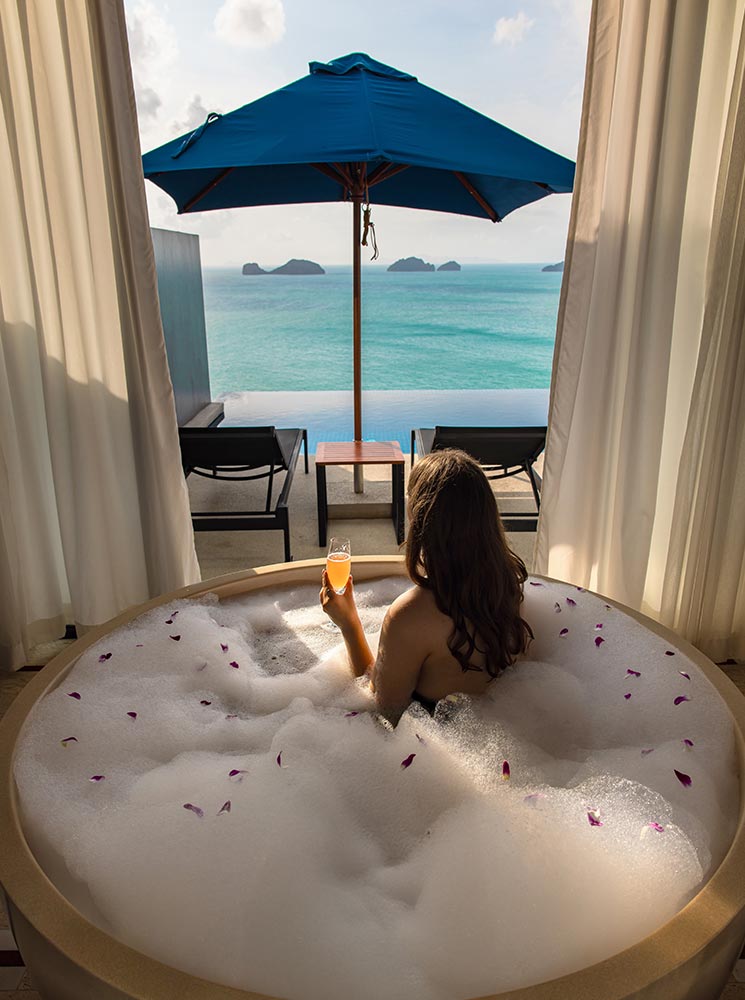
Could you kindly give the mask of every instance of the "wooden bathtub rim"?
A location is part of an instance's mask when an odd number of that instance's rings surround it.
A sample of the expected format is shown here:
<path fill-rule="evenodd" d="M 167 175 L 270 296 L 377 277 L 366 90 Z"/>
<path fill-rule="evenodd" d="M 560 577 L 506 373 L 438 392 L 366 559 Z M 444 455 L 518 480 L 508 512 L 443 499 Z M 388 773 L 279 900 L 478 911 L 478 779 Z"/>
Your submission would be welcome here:
<path fill-rule="evenodd" d="M 326 561 L 322 558 L 287 564 L 273 564 L 204 581 L 137 605 L 90 631 L 47 664 L 17 696 L 0 725 L 0 886 L 40 936 L 87 974 L 140 1000 L 161 1000 L 174 995 L 189 1000 L 282 1000 L 273 996 L 216 984 L 176 969 L 140 953 L 87 921 L 52 884 L 31 853 L 20 825 L 15 787 L 12 777 L 13 750 L 22 725 L 36 701 L 59 684 L 83 652 L 107 634 L 155 607 L 214 592 L 221 600 L 273 585 L 314 583 Z M 576 972 L 538 984 L 472 999 L 477 1000 L 590 1000 L 623 1000 L 690 962 L 736 921 L 745 908 L 745 697 L 715 664 L 683 639 L 647 617 L 615 601 L 589 591 L 636 620 L 694 661 L 722 698 L 733 720 L 739 770 L 740 810 L 735 835 L 728 852 L 708 882 L 687 905 L 652 934 L 619 953 Z M 402 556 L 355 557 L 353 573 L 356 582 L 406 573 Z M 567 585 L 562 581 L 534 575 L 535 579 Z"/>

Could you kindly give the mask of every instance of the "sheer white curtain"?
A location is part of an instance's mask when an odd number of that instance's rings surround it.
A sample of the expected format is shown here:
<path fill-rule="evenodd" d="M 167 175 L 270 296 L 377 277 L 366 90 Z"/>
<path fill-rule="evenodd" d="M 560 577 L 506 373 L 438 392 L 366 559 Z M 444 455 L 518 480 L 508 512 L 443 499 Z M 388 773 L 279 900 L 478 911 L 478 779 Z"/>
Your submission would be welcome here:
<path fill-rule="evenodd" d="M 67 619 L 86 626 L 103 622 L 131 604 L 199 579 L 186 490 L 181 471 L 173 397 L 159 316 L 153 256 L 148 224 L 122 0 L 0 0 L 0 668 L 20 667 L 32 644 L 60 636 Z"/>
<path fill-rule="evenodd" d="M 543 506 L 536 547 L 535 570 L 597 590 L 658 619 L 714 657 L 745 656 L 745 402 L 745 277 L 743 272 L 745 144 L 743 81 L 745 3 L 741 0 L 679 3 L 674 0 L 596 0 L 592 17 L 578 166 L 558 324 L 545 465 Z"/>

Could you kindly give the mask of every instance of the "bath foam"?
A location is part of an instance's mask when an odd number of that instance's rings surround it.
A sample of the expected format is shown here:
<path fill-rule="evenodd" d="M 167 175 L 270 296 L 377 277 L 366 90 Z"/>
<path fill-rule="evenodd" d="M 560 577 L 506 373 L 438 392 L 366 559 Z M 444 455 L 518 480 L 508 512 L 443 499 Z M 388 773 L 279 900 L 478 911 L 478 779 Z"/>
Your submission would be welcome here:
<path fill-rule="evenodd" d="M 733 835 L 738 808 L 732 723 L 725 705 L 695 664 L 621 612 L 577 588 L 543 582 L 526 588 L 525 613 L 536 635 L 528 657 L 491 684 L 487 697 L 441 702 L 435 720 L 413 704 L 394 730 L 376 717 L 366 684 L 352 678 L 337 636 L 322 628 L 317 586 L 275 589 L 225 601 L 180 602 L 148 613 L 85 653 L 59 687 L 38 703 L 21 736 L 15 763 L 24 827 L 33 851 L 53 882 L 93 922 L 145 954 L 211 980 L 299 1000 L 467 998 L 526 985 L 570 972 L 630 946 L 667 920 L 694 895 L 722 858 Z M 408 584 L 399 577 L 356 587 L 365 630 L 378 630 L 386 607 Z"/>

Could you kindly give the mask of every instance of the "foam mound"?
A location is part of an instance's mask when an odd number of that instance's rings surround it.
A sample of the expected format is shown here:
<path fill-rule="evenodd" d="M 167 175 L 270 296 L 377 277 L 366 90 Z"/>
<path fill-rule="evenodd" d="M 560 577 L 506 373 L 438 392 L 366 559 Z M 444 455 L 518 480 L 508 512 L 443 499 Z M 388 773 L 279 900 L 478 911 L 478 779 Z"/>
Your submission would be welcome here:
<path fill-rule="evenodd" d="M 536 634 L 528 658 L 509 669 L 481 698 L 458 697 L 440 703 L 434 719 L 412 704 L 395 729 L 377 716 L 366 684 L 353 679 L 337 636 L 324 629 L 315 586 L 265 590 L 222 602 L 210 597 L 156 608 L 85 652 L 58 686 L 37 704 L 21 735 L 14 764 L 24 826 L 31 848 L 53 882 L 90 921 L 147 955 L 208 980 L 296 1000 L 453 1000 L 513 989 L 575 971 L 628 947 L 661 926 L 692 898 L 722 859 L 733 837 L 739 807 L 732 720 L 724 703 L 695 663 L 623 613 L 575 587 L 533 580 L 526 586 L 525 615 Z M 409 582 L 397 577 L 356 587 L 365 631 L 378 631 L 386 608 Z"/>

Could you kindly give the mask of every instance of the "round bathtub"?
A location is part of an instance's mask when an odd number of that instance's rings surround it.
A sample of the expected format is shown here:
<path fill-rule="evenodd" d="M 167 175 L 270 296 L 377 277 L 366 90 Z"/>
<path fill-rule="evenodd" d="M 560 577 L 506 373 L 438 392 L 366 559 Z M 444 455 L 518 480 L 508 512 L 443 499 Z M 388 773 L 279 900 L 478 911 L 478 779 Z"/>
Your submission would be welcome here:
<path fill-rule="evenodd" d="M 267 996 L 215 984 L 167 966 L 124 945 L 87 921 L 46 877 L 29 848 L 20 825 L 12 762 L 18 734 L 35 702 L 61 683 L 85 649 L 150 608 L 180 599 L 212 593 L 225 598 L 276 585 L 317 582 L 321 559 L 250 570 L 185 588 L 132 609 L 86 635 L 45 667 L 16 699 L 0 726 L 0 881 L 15 938 L 34 984 L 45 1000 L 270 1000 Z M 608 959 L 567 976 L 525 988 L 499 993 L 488 1000 L 717 1000 L 738 957 L 745 933 L 745 818 L 741 807 L 735 838 L 723 862 L 701 891 L 672 919 L 644 940 Z M 735 726 L 741 802 L 745 802 L 745 698 L 712 662 L 668 630 L 621 605 L 616 605 L 694 661 L 727 705 Z M 406 573 L 401 557 L 355 558 L 354 576 L 357 581 Z"/>

